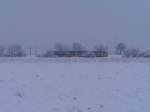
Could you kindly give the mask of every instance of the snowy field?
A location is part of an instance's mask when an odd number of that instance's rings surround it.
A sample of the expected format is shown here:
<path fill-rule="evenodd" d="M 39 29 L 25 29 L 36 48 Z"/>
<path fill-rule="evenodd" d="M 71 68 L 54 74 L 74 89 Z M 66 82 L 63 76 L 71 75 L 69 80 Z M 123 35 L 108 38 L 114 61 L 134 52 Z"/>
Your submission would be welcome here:
<path fill-rule="evenodd" d="M 150 59 L 112 59 L 110 58 L 94 59 L 37 59 L 0 59 L 0 112 L 150 112 Z"/>

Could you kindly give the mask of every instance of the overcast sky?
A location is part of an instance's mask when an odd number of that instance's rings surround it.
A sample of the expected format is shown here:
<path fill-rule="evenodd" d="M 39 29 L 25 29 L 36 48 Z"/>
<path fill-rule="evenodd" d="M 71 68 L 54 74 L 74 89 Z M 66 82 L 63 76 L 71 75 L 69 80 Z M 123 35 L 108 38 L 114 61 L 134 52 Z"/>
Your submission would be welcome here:
<path fill-rule="evenodd" d="M 70 43 L 75 42 L 80 42 L 85 45 L 90 46 L 98 44 L 104 44 L 112 46 L 119 42 L 126 42 L 129 46 L 145 48 L 150 47 L 150 15 L 149 13 L 150 9 L 149 4 L 150 6 L 150 0 L 0 0 L 0 44 L 12 44 L 17 43 L 22 44 L 28 46 L 39 46 L 37 47 L 45 46 L 43 47 L 52 46 L 56 42 Z"/>

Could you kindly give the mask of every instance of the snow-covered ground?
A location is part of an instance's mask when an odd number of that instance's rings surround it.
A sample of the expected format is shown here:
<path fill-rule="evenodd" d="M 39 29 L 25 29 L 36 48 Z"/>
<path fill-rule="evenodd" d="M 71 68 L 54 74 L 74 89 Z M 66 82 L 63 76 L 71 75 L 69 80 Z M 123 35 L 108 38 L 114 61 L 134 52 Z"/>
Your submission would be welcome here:
<path fill-rule="evenodd" d="M 0 59 L 0 112 L 150 112 L 150 59 L 109 59 L 106 58 L 102 59 Z"/>

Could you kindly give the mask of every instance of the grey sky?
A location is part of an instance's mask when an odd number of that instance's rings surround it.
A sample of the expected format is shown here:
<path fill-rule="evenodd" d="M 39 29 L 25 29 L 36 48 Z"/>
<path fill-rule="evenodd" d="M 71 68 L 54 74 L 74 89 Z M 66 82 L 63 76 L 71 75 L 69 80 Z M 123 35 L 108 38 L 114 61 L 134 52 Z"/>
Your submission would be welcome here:
<path fill-rule="evenodd" d="M 69 43 L 76 42 L 80 42 L 85 45 L 90 46 L 98 44 L 107 44 L 113 47 L 117 43 L 121 41 L 126 43 L 131 46 L 135 47 L 138 46 L 142 48 L 150 47 L 149 41 L 150 35 L 150 17 L 149 13 L 150 7 L 149 8 L 150 2 L 149 0 L 0 0 L 0 43 L 8 44 L 13 43 L 18 43 L 23 44 L 27 46 L 50 46 L 57 42 Z"/>

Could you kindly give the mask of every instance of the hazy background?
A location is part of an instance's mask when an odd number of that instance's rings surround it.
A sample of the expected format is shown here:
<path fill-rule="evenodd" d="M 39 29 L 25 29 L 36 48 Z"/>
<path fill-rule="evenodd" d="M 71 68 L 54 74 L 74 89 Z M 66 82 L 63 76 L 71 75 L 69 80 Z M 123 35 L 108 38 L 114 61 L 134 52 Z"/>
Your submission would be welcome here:
<path fill-rule="evenodd" d="M 150 37 L 150 15 L 149 13 L 150 9 L 149 4 L 150 6 L 150 0 L 0 0 L 0 44 L 12 44 L 17 43 L 22 44 L 25 46 L 35 46 L 44 48 L 53 46 L 55 42 L 69 43 L 76 42 L 80 42 L 85 45 L 89 47 L 99 44 L 103 44 L 112 47 L 119 42 L 124 42 L 130 46 L 134 47 L 138 47 L 144 49 L 150 49 L 150 43 L 149 45 Z"/>

